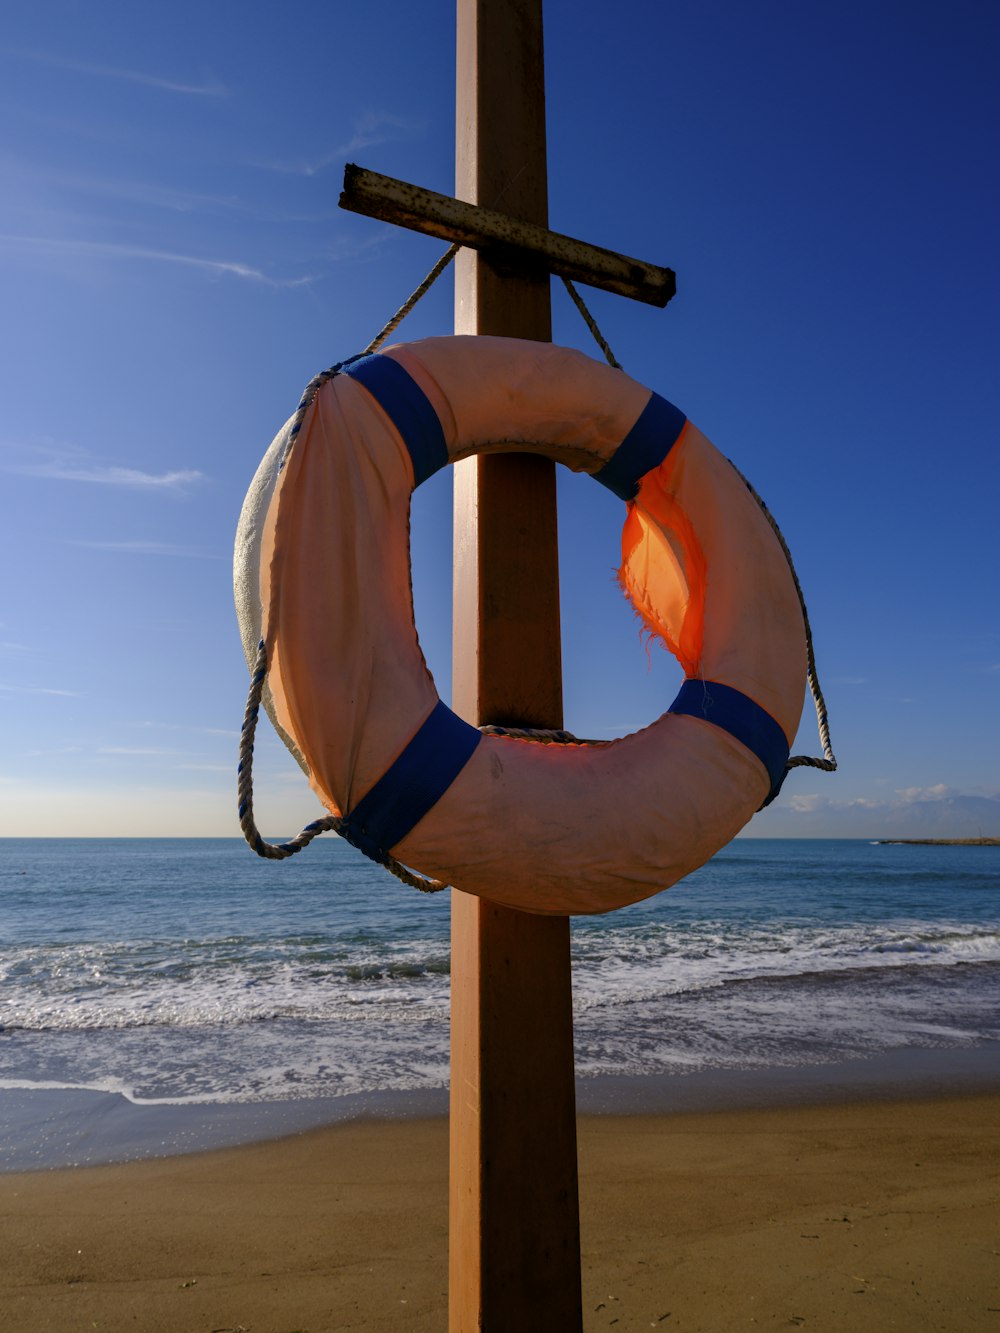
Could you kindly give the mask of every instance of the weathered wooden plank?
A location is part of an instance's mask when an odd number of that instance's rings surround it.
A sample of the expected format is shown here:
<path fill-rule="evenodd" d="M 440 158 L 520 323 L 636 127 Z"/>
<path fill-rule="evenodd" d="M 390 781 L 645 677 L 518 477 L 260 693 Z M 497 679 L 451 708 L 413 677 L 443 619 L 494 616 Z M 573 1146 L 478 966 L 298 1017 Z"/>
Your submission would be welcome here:
<path fill-rule="evenodd" d="M 495 264 L 518 273 L 532 267 L 660 307 L 666 305 L 676 291 L 674 271 L 572 238 L 511 214 L 456 199 L 349 163 L 345 169 L 344 186 L 339 203 L 343 208 L 488 253 Z M 508 194 L 502 198 L 506 208 L 512 207 Z"/>
<path fill-rule="evenodd" d="M 452 893 L 452 1036 L 449 1333 L 578 1333 L 582 1328 L 569 931 L 568 919 L 532 916 Z M 466 459 L 455 467 L 454 708 L 470 721 L 558 727 L 562 716 L 554 464 L 533 455 L 502 454 Z M 467 200 L 497 204 L 544 230 L 547 212 L 541 0 L 458 0 L 457 193 Z M 464 249 L 456 259 L 456 332 L 550 339 L 548 272 L 513 273 L 491 254 Z"/>

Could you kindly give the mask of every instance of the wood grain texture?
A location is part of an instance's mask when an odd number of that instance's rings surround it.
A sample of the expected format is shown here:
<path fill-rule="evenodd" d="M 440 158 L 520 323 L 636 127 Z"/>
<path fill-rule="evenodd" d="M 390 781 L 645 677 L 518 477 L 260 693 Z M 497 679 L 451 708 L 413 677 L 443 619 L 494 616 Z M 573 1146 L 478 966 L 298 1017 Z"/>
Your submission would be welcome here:
<path fill-rule="evenodd" d="M 537 917 L 498 907 L 456 890 L 452 904 L 452 1043 L 449 1230 L 449 1332 L 576 1333 L 582 1327 L 569 932 L 568 919 Z M 531 455 L 495 455 L 462 461 L 455 469 L 454 708 L 471 722 L 558 728 L 563 722 L 554 464 Z M 547 224 L 543 54 L 540 0 L 458 0 L 457 196 L 541 225 Z M 550 339 L 549 274 L 506 271 L 481 254 L 463 250 L 457 258 L 455 332 Z"/>

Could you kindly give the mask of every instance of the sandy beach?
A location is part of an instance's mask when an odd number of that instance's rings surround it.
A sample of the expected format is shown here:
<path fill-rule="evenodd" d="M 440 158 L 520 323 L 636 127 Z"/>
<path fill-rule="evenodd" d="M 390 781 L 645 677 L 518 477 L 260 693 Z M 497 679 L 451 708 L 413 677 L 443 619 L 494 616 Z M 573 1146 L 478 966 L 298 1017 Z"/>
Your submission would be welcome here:
<path fill-rule="evenodd" d="M 972 1096 L 659 1116 L 585 1116 L 580 1121 L 584 1326 L 588 1330 L 791 1328 L 822 1330 L 971 1330 L 1000 1328 L 1000 1095 Z M 441 1118 L 353 1121 L 263 1144 L 130 1164 L 0 1175 L 0 1326 L 24 1333 L 93 1329 L 150 1333 L 444 1330 L 447 1317 L 447 1123 Z"/>

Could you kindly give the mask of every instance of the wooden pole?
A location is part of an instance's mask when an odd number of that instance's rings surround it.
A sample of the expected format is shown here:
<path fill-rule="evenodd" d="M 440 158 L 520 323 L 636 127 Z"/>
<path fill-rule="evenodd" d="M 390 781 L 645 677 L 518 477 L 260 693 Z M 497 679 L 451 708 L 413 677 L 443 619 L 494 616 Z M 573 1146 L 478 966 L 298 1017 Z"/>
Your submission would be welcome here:
<path fill-rule="evenodd" d="M 570 964 L 568 918 L 532 917 L 456 891 L 452 896 L 452 1010 L 449 1333 L 577 1333 L 582 1328 Z M 562 714 L 554 464 L 535 455 L 492 455 L 467 459 L 455 467 L 454 709 L 471 722 L 559 728 Z M 543 227 L 548 222 L 541 0 L 458 0 L 456 195 Z M 457 258 L 455 332 L 550 339 L 549 273 L 504 272 L 484 254 L 463 250 Z"/>

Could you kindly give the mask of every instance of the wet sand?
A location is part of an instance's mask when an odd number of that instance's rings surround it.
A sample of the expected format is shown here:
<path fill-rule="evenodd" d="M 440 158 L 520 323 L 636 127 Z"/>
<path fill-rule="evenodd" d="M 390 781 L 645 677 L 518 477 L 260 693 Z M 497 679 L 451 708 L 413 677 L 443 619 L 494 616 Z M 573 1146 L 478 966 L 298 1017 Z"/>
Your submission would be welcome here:
<path fill-rule="evenodd" d="M 973 1095 L 669 1115 L 583 1116 L 580 1123 L 584 1328 L 589 1330 L 685 1329 L 713 1333 L 762 1328 L 852 1331 L 1000 1330 L 1000 1095 Z M 0 1327 L 30 1333 L 91 1329 L 153 1333 L 445 1330 L 447 1322 L 447 1123 L 432 1119 L 354 1120 L 267 1143 L 128 1164 L 0 1175 Z"/>

